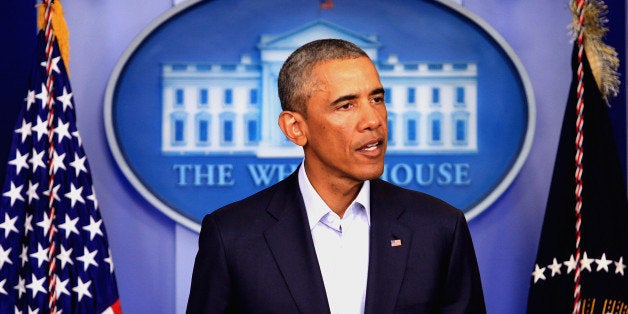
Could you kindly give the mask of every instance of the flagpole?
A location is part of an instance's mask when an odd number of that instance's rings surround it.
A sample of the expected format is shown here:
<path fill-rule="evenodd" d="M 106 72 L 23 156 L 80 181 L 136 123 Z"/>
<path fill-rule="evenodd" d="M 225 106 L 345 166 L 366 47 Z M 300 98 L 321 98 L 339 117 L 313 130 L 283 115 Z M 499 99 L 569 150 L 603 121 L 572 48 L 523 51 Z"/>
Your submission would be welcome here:
<path fill-rule="evenodd" d="M 575 190 L 575 212 L 576 218 L 575 229 L 576 233 L 575 250 L 574 290 L 573 314 L 580 312 L 581 298 L 581 266 L 580 268 L 581 252 L 580 242 L 581 238 L 581 218 L 583 181 L 582 183 L 583 166 L 582 161 L 584 153 L 583 148 L 584 134 L 583 130 L 584 120 L 584 103 L 583 62 L 584 40 L 584 12 L 585 0 L 577 0 L 577 7 L 578 29 L 577 39 L 578 51 L 578 61 L 577 78 L 578 82 L 576 94 L 577 98 L 576 115 L 576 134 L 575 145 L 576 149 L 575 158 L 575 181 L 576 185 Z"/>
<path fill-rule="evenodd" d="M 46 56 L 46 90 L 48 97 L 46 105 L 48 113 L 47 121 L 48 131 L 48 169 L 49 173 L 48 186 L 49 191 L 48 200 L 48 209 L 50 222 L 50 226 L 48 230 L 48 239 L 49 243 L 48 252 L 48 298 L 49 312 L 52 314 L 57 313 L 56 302 L 57 304 L 55 275 L 56 269 L 56 241 L 55 243 L 56 228 L 54 227 L 55 213 L 54 201 L 56 196 L 54 186 L 54 134 L 54 111 L 53 104 L 54 100 L 53 81 L 53 62 L 52 58 L 53 48 L 54 33 L 52 25 L 52 8 L 53 0 L 44 0 L 45 12 L 45 18 L 44 16 L 46 46 L 45 50 Z"/>

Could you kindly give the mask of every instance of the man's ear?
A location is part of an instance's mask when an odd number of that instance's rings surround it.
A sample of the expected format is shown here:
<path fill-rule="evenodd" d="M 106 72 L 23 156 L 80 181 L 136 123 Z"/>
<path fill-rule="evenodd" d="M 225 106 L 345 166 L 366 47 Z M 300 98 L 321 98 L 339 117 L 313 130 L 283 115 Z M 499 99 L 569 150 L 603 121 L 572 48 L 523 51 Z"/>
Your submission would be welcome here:
<path fill-rule="evenodd" d="M 307 126 L 303 117 L 300 113 L 292 111 L 283 111 L 279 116 L 278 122 L 279 126 L 287 138 L 295 144 L 300 146 L 304 146 L 307 142 L 306 130 Z"/>

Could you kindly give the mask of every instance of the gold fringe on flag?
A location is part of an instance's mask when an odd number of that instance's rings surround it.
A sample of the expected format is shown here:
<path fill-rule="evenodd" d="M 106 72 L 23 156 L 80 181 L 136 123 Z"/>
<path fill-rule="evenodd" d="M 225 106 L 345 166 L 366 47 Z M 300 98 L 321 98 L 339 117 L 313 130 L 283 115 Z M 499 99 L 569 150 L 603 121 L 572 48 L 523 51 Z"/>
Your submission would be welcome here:
<path fill-rule="evenodd" d="M 586 0 L 583 10 L 584 18 L 584 24 L 581 29 L 584 33 L 584 48 L 598 87 L 607 103 L 609 98 L 617 96 L 620 84 L 619 75 L 617 71 L 619 66 L 618 54 L 614 48 L 606 44 L 602 40 L 609 29 L 604 25 L 608 22 L 606 15 L 608 12 L 608 6 L 601 0 Z M 576 38 L 581 30 L 578 21 L 578 10 L 577 1 L 573 0 L 570 2 L 573 15 L 573 20 L 570 27 Z"/>
<path fill-rule="evenodd" d="M 53 0 L 51 6 L 51 13 L 53 33 L 57 40 L 59 47 L 61 56 L 64 62 L 68 75 L 69 77 L 69 31 L 64 18 L 63 9 L 60 0 Z M 45 12 L 46 8 L 45 4 L 38 4 L 38 30 L 44 30 L 46 26 L 45 23 Z"/>

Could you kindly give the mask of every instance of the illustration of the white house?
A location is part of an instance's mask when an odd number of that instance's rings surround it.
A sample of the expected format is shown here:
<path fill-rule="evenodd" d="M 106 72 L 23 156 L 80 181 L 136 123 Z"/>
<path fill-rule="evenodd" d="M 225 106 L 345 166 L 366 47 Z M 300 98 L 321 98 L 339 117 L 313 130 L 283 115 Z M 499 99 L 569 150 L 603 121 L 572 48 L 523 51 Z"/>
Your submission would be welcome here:
<path fill-rule="evenodd" d="M 239 63 L 167 63 L 162 65 L 162 154 L 227 154 L 254 155 L 258 157 L 302 157 L 302 149 L 287 140 L 277 125 L 277 118 L 281 110 L 277 93 L 277 79 L 279 70 L 285 60 L 297 47 L 318 38 L 341 38 L 352 42 L 364 49 L 374 62 L 379 72 L 381 81 L 385 89 L 389 134 L 388 154 L 460 154 L 477 152 L 477 65 L 472 62 L 403 62 L 395 55 L 390 55 L 384 60 L 378 60 L 378 50 L 381 45 L 376 36 L 359 34 L 323 20 L 317 20 L 297 29 L 278 35 L 262 35 L 257 47 L 259 51 L 259 64 L 249 55 L 242 55 Z"/>

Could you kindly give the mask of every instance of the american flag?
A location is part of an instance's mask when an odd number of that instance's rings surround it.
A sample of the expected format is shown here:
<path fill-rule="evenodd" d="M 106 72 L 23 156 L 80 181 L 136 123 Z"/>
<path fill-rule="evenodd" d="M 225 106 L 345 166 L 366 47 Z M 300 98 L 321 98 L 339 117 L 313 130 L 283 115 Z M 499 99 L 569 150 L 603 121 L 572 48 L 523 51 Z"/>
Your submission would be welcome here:
<path fill-rule="evenodd" d="M 390 243 L 391 247 L 398 247 L 402 245 L 401 239 L 392 239 Z"/>
<path fill-rule="evenodd" d="M 88 163 L 76 125 L 75 106 L 71 87 L 56 38 L 42 29 L 37 36 L 37 58 L 31 73 L 28 90 L 15 127 L 0 204 L 0 313 L 121 313 L 111 252 L 108 248 L 107 236 L 99 210 Z"/>

